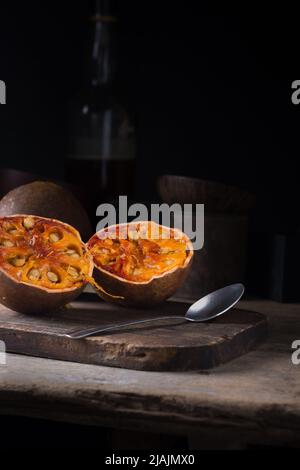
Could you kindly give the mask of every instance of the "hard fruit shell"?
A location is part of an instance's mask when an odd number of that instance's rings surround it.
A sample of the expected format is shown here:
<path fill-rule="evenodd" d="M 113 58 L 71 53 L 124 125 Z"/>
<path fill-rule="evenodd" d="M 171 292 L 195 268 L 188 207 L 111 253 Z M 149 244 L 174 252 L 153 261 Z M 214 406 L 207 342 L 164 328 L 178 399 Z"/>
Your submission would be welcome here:
<path fill-rule="evenodd" d="M 31 285 L 16 279 L 9 274 L 0 266 L 0 303 L 12 310 L 22 313 L 27 313 L 32 314 L 48 312 L 62 307 L 77 298 L 85 287 L 85 283 L 79 286 L 73 288 L 57 289 L 50 289 L 40 286 Z M 55 219 L 49 219 L 52 221 L 72 229 L 77 235 L 82 242 L 79 232 L 74 227 Z M 25 217 L 29 214 L 16 214 L 11 216 L 12 218 L 17 217 Z M 89 275 L 91 275 L 93 271 L 93 263 L 91 258 L 90 261 L 90 270 Z M 45 219 L 45 217 L 40 217 L 34 216 L 38 218 Z"/>
<path fill-rule="evenodd" d="M 0 269 L 0 303 L 12 310 L 23 313 L 31 314 L 48 312 L 60 308 L 78 297 L 85 286 L 83 285 L 74 289 L 57 290 L 55 291 L 19 282 Z"/>
<path fill-rule="evenodd" d="M 105 270 L 98 266 L 94 265 L 93 277 L 98 284 L 109 294 L 124 297 L 121 299 L 112 297 L 99 290 L 98 291 L 99 296 L 105 300 L 111 302 L 115 302 L 124 306 L 141 307 L 151 307 L 160 303 L 175 294 L 186 278 L 191 267 L 193 258 L 193 248 L 192 243 L 187 236 L 177 229 L 173 230 L 181 233 L 186 240 L 187 246 L 189 253 L 183 266 L 175 268 L 165 273 L 152 277 L 149 281 L 141 282 L 130 281 L 120 277 Z M 129 225 L 130 224 L 119 224 L 119 227 Z M 138 222 L 141 224 L 149 222 Z M 166 229 L 170 228 L 161 226 Z M 88 241 L 87 247 L 90 245 Z"/>
<path fill-rule="evenodd" d="M 85 210 L 77 198 L 68 190 L 52 182 L 37 181 L 20 186 L 7 193 L 0 201 L 0 217 L 18 214 L 25 214 L 51 218 L 64 222 L 74 227 L 80 232 L 81 236 L 84 241 L 88 240 L 92 233 L 91 223 Z"/>

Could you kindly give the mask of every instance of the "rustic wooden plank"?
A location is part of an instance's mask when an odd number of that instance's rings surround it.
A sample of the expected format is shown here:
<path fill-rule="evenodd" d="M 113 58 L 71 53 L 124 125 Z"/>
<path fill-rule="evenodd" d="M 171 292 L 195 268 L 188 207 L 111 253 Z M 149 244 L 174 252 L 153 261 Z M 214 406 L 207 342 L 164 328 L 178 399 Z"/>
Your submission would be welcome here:
<path fill-rule="evenodd" d="M 48 418 L 54 420 L 148 431 L 196 434 L 202 430 L 222 429 L 237 435 L 253 435 L 252 439 L 261 442 L 300 443 L 300 424 L 299 381 L 292 378 L 291 367 L 286 372 L 287 358 L 285 354 L 274 355 L 271 361 L 267 359 L 267 355 L 260 351 L 255 351 L 207 373 L 165 373 L 136 371 L 72 363 L 22 356 L 9 355 L 6 371 L 0 372 L 0 413 Z"/>
<path fill-rule="evenodd" d="M 142 370 L 184 370 L 207 369 L 226 362 L 247 352 L 266 337 L 267 323 L 265 316 L 256 312 L 232 310 L 225 315 L 211 322 L 200 324 L 194 324 L 181 320 L 172 319 L 162 321 L 149 325 L 140 325 L 80 340 L 69 339 L 61 335 L 77 328 L 111 324 L 162 315 L 184 314 L 189 305 L 183 303 L 167 302 L 154 311 L 127 309 L 101 302 L 93 303 L 86 302 L 80 303 L 75 302 L 70 308 L 54 313 L 42 315 L 27 315 L 13 312 L 3 306 L 0 310 L 0 336 L 5 342 L 8 351 L 56 359 L 86 363 L 114 366 Z"/>
<path fill-rule="evenodd" d="M 82 364 L 8 354 L 6 366 L 0 366 L 0 413 L 45 418 L 56 420 L 153 432 L 186 433 L 192 436 L 193 443 L 200 443 L 202 436 L 233 436 L 231 441 L 258 444 L 300 446 L 300 384 L 299 375 L 300 367 L 291 363 L 291 344 L 296 339 L 300 339 L 300 305 L 284 305 L 266 301 L 244 301 L 239 303 L 239 308 L 257 311 L 268 315 L 270 332 L 266 341 L 254 351 L 209 371 L 193 372 L 149 372 Z"/>

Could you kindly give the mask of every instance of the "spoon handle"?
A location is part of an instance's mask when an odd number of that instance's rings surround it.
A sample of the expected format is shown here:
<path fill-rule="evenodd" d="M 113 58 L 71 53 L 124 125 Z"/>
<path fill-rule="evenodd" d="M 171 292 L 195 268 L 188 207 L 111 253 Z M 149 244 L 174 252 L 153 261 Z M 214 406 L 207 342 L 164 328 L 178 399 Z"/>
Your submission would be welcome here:
<path fill-rule="evenodd" d="M 129 326 L 134 325 L 151 322 L 155 321 L 175 319 L 185 320 L 186 318 L 183 316 L 162 316 L 153 318 L 122 323 L 114 325 L 111 325 L 107 327 L 92 327 L 84 329 L 80 329 L 74 330 L 67 334 L 62 335 L 71 339 L 79 339 L 83 338 L 99 333 L 101 333 Z"/>

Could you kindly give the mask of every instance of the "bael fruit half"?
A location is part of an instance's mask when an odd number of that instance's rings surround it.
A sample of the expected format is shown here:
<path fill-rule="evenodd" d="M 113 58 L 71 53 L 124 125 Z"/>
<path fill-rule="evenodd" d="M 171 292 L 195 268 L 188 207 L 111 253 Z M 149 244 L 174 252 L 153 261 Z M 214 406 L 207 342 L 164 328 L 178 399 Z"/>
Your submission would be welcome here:
<path fill-rule="evenodd" d="M 97 289 L 97 283 L 102 287 L 98 294 L 105 300 L 117 302 L 124 305 L 149 307 L 161 302 L 174 294 L 184 281 L 191 266 L 193 255 L 193 249 L 191 241 L 184 233 L 177 229 L 171 229 L 152 222 L 144 221 L 117 225 L 105 228 L 95 234 L 87 244 L 88 250 L 92 256 L 95 265 L 93 275 L 95 281 L 94 285 Z M 120 297 L 115 299 L 107 295 L 105 291 Z"/>
<path fill-rule="evenodd" d="M 69 225 L 54 219 L 28 215 L 16 215 L 0 218 L 0 303 L 12 309 L 24 313 L 35 313 L 49 311 L 58 308 L 75 299 L 81 292 L 93 270 L 93 264 L 90 256 L 76 229 Z"/>

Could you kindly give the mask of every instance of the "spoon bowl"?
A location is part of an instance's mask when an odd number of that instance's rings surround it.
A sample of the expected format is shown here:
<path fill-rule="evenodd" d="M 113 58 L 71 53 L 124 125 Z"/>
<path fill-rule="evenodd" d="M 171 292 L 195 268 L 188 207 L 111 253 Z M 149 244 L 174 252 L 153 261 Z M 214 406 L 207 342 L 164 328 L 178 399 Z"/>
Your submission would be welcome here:
<path fill-rule="evenodd" d="M 199 322 L 207 321 L 223 314 L 231 308 L 240 300 L 244 293 L 245 289 L 242 283 L 237 283 L 225 287 L 215 291 L 205 296 L 190 306 L 185 315 L 185 318 L 190 321 Z"/>

